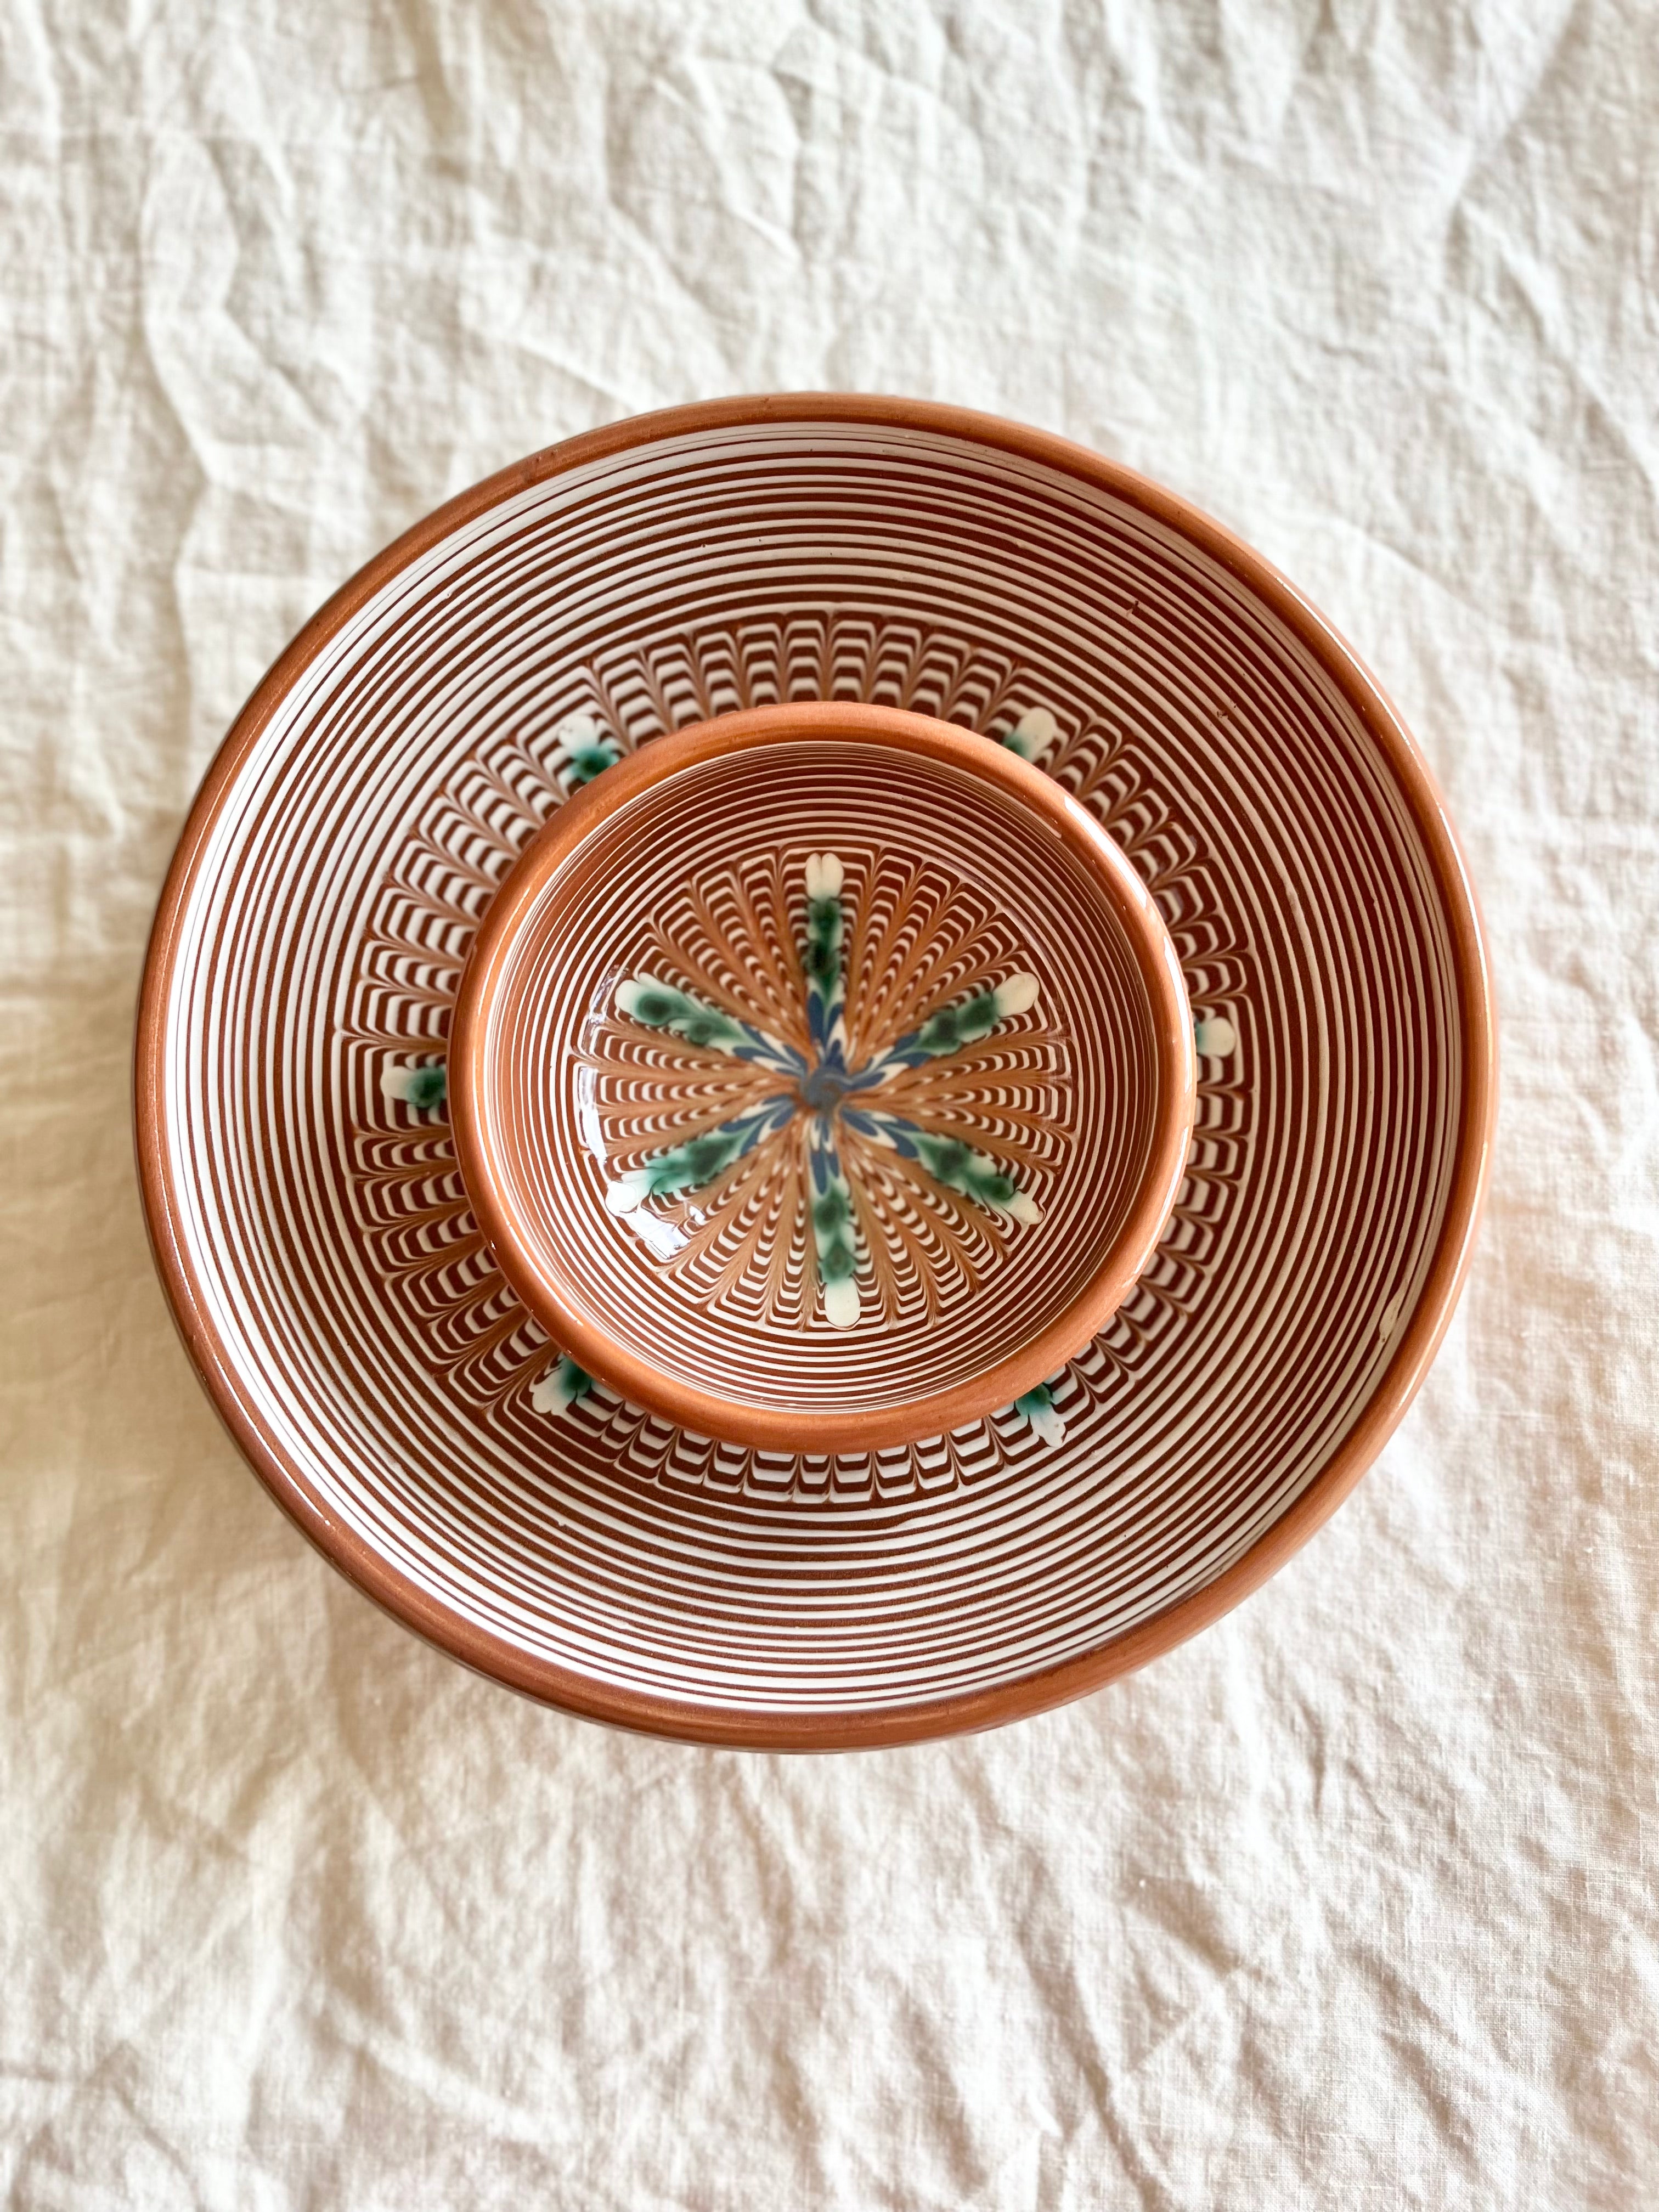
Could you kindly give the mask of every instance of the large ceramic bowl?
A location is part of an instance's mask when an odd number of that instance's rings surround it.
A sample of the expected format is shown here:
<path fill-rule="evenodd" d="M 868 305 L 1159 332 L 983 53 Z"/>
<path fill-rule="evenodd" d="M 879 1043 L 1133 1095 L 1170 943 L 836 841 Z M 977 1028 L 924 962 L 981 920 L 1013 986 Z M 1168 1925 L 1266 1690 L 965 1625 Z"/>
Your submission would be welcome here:
<path fill-rule="evenodd" d="M 1104 1327 L 1158 1244 L 1184 1172 L 1194 1112 L 1194 1040 L 1178 961 L 1154 900 L 1096 817 L 1012 749 L 934 720 L 868 704 L 810 702 L 734 714 L 660 739 L 595 778 L 533 840 L 493 902 L 463 976 L 448 1066 L 455 1137 L 472 1205 L 508 1281 L 580 1370 L 694 1432 L 787 1452 L 859 1452 L 935 1437 L 1015 1405 L 1046 1409 L 1046 1383 Z"/>
<path fill-rule="evenodd" d="M 1352 650 L 1261 556 L 1179 499 L 1095 454 L 1019 426 L 908 402 L 814 395 L 724 402 L 617 425 L 535 456 L 453 501 L 368 565 L 300 635 L 238 717 L 191 813 L 160 904 L 140 1006 L 137 1067 L 139 1166 L 156 1258 L 192 1360 L 255 1469 L 301 1528 L 365 1591 L 467 1663 L 573 1711 L 707 1741 L 801 1747 L 892 1742 L 1003 1721 L 1094 1687 L 1194 1632 L 1260 1583 L 1345 1498 L 1401 1416 L 1441 1340 L 1467 1267 L 1489 1157 L 1495 1094 L 1494 1020 L 1481 933 L 1456 840 L 1417 744 Z M 595 774 L 692 723 L 818 699 L 916 712 L 1022 752 L 1121 847 L 1164 921 L 1198 1029 L 1194 1146 L 1158 1249 L 1106 1325 L 1054 1375 L 1036 1421 L 1011 1406 L 922 1443 L 844 1453 L 783 1451 L 702 1437 L 601 1384 L 585 1389 L 497 1262 L 465 1190 L 445 1098 L 459 976 L 497 891 L 525 848 Z"/>

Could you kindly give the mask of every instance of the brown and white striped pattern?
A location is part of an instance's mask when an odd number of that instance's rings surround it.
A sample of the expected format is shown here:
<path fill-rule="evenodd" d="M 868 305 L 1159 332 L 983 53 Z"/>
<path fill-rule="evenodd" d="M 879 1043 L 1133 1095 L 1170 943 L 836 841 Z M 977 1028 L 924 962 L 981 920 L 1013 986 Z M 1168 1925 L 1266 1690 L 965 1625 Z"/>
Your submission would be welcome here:
<path fill-rule="evenodd" d="M 156 1247 L 197 1360 L 276 1494 L 360 1579 L 429 1634 L 520 1686 L 616 1719 L 732 1741 L 882 1741 L 1005 1717 L 1088 1686 L 1191 1625 L 1329 1508 L 1397 1416 L 1446 1322 L 1475 1218 L 1492 1115 L 1491 1017 L 1477 925 L 1431 785 L 1366 679 L 1267 573 L 1149 489 L 1053 444 L 917 409 L 857 403 L 706 410 L 526 471 L 403 556 L 257 696 L 193 822 L 158 924 L 140 1043 L 141 1144 Z M 851 1463 L 782 1457 L 686 1438 L 599 1393 L 551 1423 L 528 1403 L 550 1355 L 471 1230 L 444 1127 L 380 1096 L 386 1059 L 441 1056 L 465 948 L 505 867 L 567 787 L 557 728 L 581 712 L 630 747 L 664 728 L 771 700 L 833 696 L 904 704 L 996 735 L 1035 702 L 1059 720 L 1048 769 L 1107 822 L 1154 892 L 1181 957 L 1194 1015 L 1230 1023 L 1236 1049 L 1203 1064 L 1193 1166 L 1164 1243 L 1133 1297 L 1054 1387 L 1066 1440 L 1049 1450 L 1012 1419 Z"/>
<path fill-rule="evenodd" d="M 873 845 L 866 823 L 836 842 L 846 873 L 848 1001 L 844 1010 L 848 1065 L 861 1068 L 915 1027 L 939 1000 L 1030 966 L 1023 933 L 959 871 L 959 854 L 945 863 L 902 857 L 903 841 Z M 803 976 L 792 947 L 803 933 L 804 871 L 772 854 L 739 853 L 722 873 L 698 877 L 651 922 L 639 964 L 810 1053 Z M 1077 1109 L 1067 1037 L 1041 1002 L 973 1046 L 901 1075 L 883 1091 L 890 1109 L 990 1149 L 1040 1206 L 1072 1152 Z M 803 1329 L 817 1321 L 813 1272 L 804 1251 L 800 1117 L 770 1145 L 774 1158 L 662 1209 L 686 1239 L 670 1263 L 698 1301 L 726 1300 L 750 1328 Z M 842 1130 L 842 1164 L 858 1176 L 872 1318 L 909 1327 L 941 1314 L 994 1275 L 1017 1224 L 943 1192 L 892 1152 L 882 1152 Z M 594 1104 L 607 1157 L 623 1172 L 784 1086 L 786 1079 L 618 1018 L 595 1022 L 589 1047 Z M 1121 1127 L 1133 1127 L 1138 1100 L 1123 1100 Z"/>
<path fill-rule="evenodd" d="M 490 1073 L 479 1104 L 520 1245 L 587 1321 L 668 1376 L 807 1419 L 828 1410 L 902 1407 L 962 1387 L 1062 1318 L 1117 1241 L 1142 1187 L 1158 1133 L 1158 1075 L 1152 1006 L 1121 920 L 1087 869 L 1030 811 L 992 784 L 918 755 L 805 738 L 702 763 L 642 793 L 583 843 L 574 886 L 556 878 L 514 938 L 492 1006 Z M 793 955 L 788 929 L 757 945 L 696 948 L 720 929 L 708 901 L 779 855 L 792 889 L 807 854 L 828 848 L 843 861 L 849 1061 L 860 1068 L 883 1036 L 856 1025 L 896 997 L 903 1030 L 987 979 L 1024 969 L 1038 975 L 1042 1018 L 1024 1018 L 1024 1035 L 1043 1038 L 1039 1143 L 1019 1146 L 1043 1215 L 1033 1226 L 1005 1225 L 840 1127 L 837 1138 L 869 1249 L 886 1262 L 861 1271 L 876 1286 L 857 1325 L 843 1330 L 819 1322 L 799 1293 L 805 1205 L 799 1189 L 778 1218 L 795 1119 L 720 1183 L 651 1211 L 650 1230 L 689 1237 L 729 1196 L 740 1223 L 759 1215 L 793 1314 L 769 1318 L 760 1303 L 774 1270 L 742 1266 L 728 1280 L 733 1240 L 706 1239 L 679 1265 L 605 1210 L 613 1171 L 739 1113 L 732 1060 L 633 1032 L 637 1054 L 620 1097 L 612 999 L 617 977 L 699 968 L 708 1001 L 777 1036 L 789 1024 L 787 978 L 768 991 L 762 956 Z M 996 1080 L 997 1058 L 1022 1032 L 1019 1022 L 969 1057 L 962 1072 L 979 1083 L 972 1121 L 958 1093 L 929 1120 L 945 1133 L 951 1104 L 972 1143 L 1008 1156 L 1000 1117 L 1024 1110 L 1017 1085 Z M 926 912 L 912 904 L 890 948 L 879 927 L 917 878 L 931 877 L 951 919 L 917 962 L 914 935 Z M 627 1105 L 632 1146 L 617 1141 L 616 1109 Z M 897 1112 L 886 1089 L 860 1097 Z M 902 988 L 919 969 L 920 1000 Z"/>

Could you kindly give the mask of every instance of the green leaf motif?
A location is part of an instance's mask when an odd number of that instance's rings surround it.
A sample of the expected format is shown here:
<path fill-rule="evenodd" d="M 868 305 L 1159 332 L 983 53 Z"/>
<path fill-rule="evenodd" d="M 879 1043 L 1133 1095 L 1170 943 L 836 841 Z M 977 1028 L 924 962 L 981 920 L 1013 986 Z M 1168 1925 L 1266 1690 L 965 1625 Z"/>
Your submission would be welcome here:
<path fill-rule="evenodd" d="M 442 1061 L 431 1064 L 389 1067 L 383 1071 L 380 1084 L 383 1097 L 405 1103 L 420 1112 L 430 1112 L 444 1103 L 447 1097 L 447 1068 Z"/>
<path fill-rule="evenodd" d="M 994 993 L 984 993 L 936 1012 L 916 1032 L 917 1047 L 935 1057 L 947 1054 L 989 1034 L 999 1019 Z"/>
<path fill-rule="evenodd" d="M 839 900 L 811 901 L 808 907 L 808 933 L 805 962 L 807 976 L 827 1000 L 832 997 L 840 977 L 843 924 Z"/>
<path fill-rule="evenodd" d="M 1043 1442 L 1052 1446 L 1064 1442 L 1065 1423 L 1055 1406 L 1048 1385 L 1041 1384 L 1015 1400 L 1012 1411 L 1024 1419 Z"/>
<path fill-rule="evenodd" d="M 578 714 L 566 717 L 553 733 L 563 750 L 566 779 L 574 787 L 585 786 L 620 758 L 622 749 L 617 740 L 605 733 L 592 714 Z"/>
<path fill-rule="evenodd" d="M 559 1416 L 593 1389 L 592 1378 L 567 1353 L 532 1387 L 530 1401 L 537 1412 Z"/>
<path fill-rule="evenodd" d="M 1030 1010 L 1042 993 L 1038 977 L 1022 970 L 992 988 L 940 1008 L 884 1055 L 878 1065 L 918 1064 L 922 1057 L 944 1057 L 987 1036 L 1000 1022 Z"/>
<path fill-rule="evenodd" d="M 833 1151 L 819 1156 L 814 1165 L 815 1194 L 810 1207 L 816 1259 L 823 1287 L 825 1318 L 836 1328 L 854 1326 L 860 1316 L 861 1304 L 855 1279 L 859 1261 L 858 1240 L 851 1191 Z"/>
<path fill-rule="evenodd" d="M 713 1180 L 742 1154 L 746 1133 L 734 1124 L 702 1135 L 663 1154 L 651 1167 L 650 1194 L 665 1194 L 684 1188 L 695 1188 Z"/>
<path fill-rule="evenodd" d="M 748 1030 L 738 1021 L 672 986 L 642 974 L 616 987 L 616 1002 L 622 1012 L 645 1026 L 670 1030 L 693 1044 L 733 1054 L 753 1042 Z"/>
<path fill-rule="evenodd" d="M 721 1175 L 761 1137 L 781 1126 L 792 1109 L 787 1099 L 775 1098 L 754 1109 L 651 1158 L 640 1167 L 624 1173 L 605 1188 L 606 1209 L 617 1215 L 632 1213 L 648 1199 L 706 1185 Z"/>
<path fill-rule="evenodd" d="M 936 1180 L 992 1211 L 1009 1213 L 1023 1222 L 1034 1222 L 1040 1218 L 1037 1208 L 989 1155 L 973 1149 L 961 1140 L 914 1128 L 908 1133 L 917 1157 Z"/>
<path fill-rule="evenodd" d="M 803 949 L 803 963 L 808 987 L 808 1024 L 814 1042 L 822 1047 L 829 1037 L 843 997 L 842 954 L 844 929 L 841 897 L 844 879 L 843 862 L 832 853 L 809 855 L 805 863 L 806 933 Z"/>
<path fill-rule="evenodd" d="M 571 782 L 580 786 L 588 783 L 620 758 L 620 750 L 611 740 L 605 739 L 592 745 L 573 748 L 568 754 L 568 770 Z"/>

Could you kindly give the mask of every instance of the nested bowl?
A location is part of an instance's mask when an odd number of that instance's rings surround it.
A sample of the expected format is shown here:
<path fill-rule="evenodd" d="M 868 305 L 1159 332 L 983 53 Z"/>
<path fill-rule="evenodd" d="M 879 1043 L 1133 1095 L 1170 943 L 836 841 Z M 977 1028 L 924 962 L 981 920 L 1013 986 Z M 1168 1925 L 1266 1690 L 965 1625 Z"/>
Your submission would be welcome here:
<path fill-rule="evenodd" d="M 854 1453 L 933 1437 L 1020 1402 L 1041 1419 L 1048 1382 L 1106 1323 L 1157 1246 L 1185 1169 L 1194 1095 L 1193 1023 L 1170 937 L 1146 886 L 1097 819 L 1012 748 L 928 717 L 863 703 L 805 702 L 733 714 L 665 737 L 599 775 L 534 838 L 491 903 L 463 977 L 448 1066 L 456 1142 L 473 1205 L 507 1279 L 581 1371 L 695 1433 L 787 1452 Z"/>
<path fill-rule="evenodd" d="M 1346 1495 L 1409 1403 L 1453 1312 L 1486 1177 L 1496 1095 L 1494 1015 L 1480 927 L 1453 828 L 1412 735 L 1353 652 L 1261 556 L 1176 496 L 1095 453 L 1020 426 L 897 399 L 801 394 L 730 401 L 617 425 L 536 455 L 453 501 L 369 563 L 307 626 L 257 688 L 214 763 L 181 837 L 153 933 L 137 1028 L 137 1134 L 146 1212 L 167 1291 L 204 1382 L 273 1497 L 358 1586 L 452 1654 L 525 1692 L 592 1717 L 706 1741 L 804 1747 L 896 1742 L 1010 1719 L 1096 1686 L 1211 1621 L 1271 1573 Z M 1124 852 L 1170 933 L 1196 1025 L 1197 1086 L 1187 1170 L 1158 1249 L 1104 1326 L 1050 1379 L 1036 1421 L 1010 1404 L 933 1439 L 844 1453 L 779 1450 L 701 1436 L 604 1382 L 586 1386 L 497 1260 L 463 1176 L 447 1097 L 461 974 L 519 856 L 593 779 L 711 718 L 825 699 L 908 710 L 1029 758 Z"/>

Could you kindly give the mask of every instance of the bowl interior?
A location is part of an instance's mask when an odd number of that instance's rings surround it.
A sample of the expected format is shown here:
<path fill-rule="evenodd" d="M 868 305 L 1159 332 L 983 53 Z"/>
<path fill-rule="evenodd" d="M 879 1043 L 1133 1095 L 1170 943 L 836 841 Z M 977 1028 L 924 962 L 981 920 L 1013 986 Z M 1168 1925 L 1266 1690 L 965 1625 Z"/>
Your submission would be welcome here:
<path fill-rule="evenodd" d="M 604 775 L 552 823 L 501 892 L 464 983 L 453 1062 L 457 1129 L 468 1183 L 501 1262 L 562 1348 L 613 1387 L 696 1431 L 779 1448 L 859 1449 L 940 1433 L 1037 1387 L 1100 1328 L 1155 1245 L 1184 1160 L 1192 1110 L 1191 1030 L 1177 965 L 1152 902 L 1109 838 L 1012 751 L 914 715 L 817 708 L 733 718 L 672 738 Z"/>
<path fill-rule="evenodd" d="M 911 1741 L 1038 1711 L 1163 1652 L 1257 1587 L 1344 1498 L 1408 1403 L 1452 1312 L 1489 1159 L 1496 1076 L 1490 982 L 1464 865 L 1419 754 L 1364 669 L 1267 563 L 1170 494 L 1045 434 L 907 401 L 767 396 L 614 427 L 514 466 L 389 548 L 317 617 L 257 690 L 211 770 L 171 868 L 146 968 L 135 1084 L 145 1208 L 167 1293 L 205 1387 L 271 1494 L 331 1560 L 398 1618 L 493 1678 L 583 1714 L 701 1740 L 797 1748 Z M 1005 1411 L 924 1447 L 793 1458 L 696 1437 L 600 1387 L 565 1402 L 545 1332 L 495 1263 L 462 1176 L 446 1091 L 463 967 L 513 866 L 603 755 L 627 760 L 708 716 L 829 696 L 904 707 L 1000 740 L 1042 710 L 1042 768 L 1130 854 L 1170 928 L 1199 1026 L 1198 1110 L 1191 1158 L 1165 1237 L 1109 1323 L 1052 1383 L 1048 1433 Z"/>

